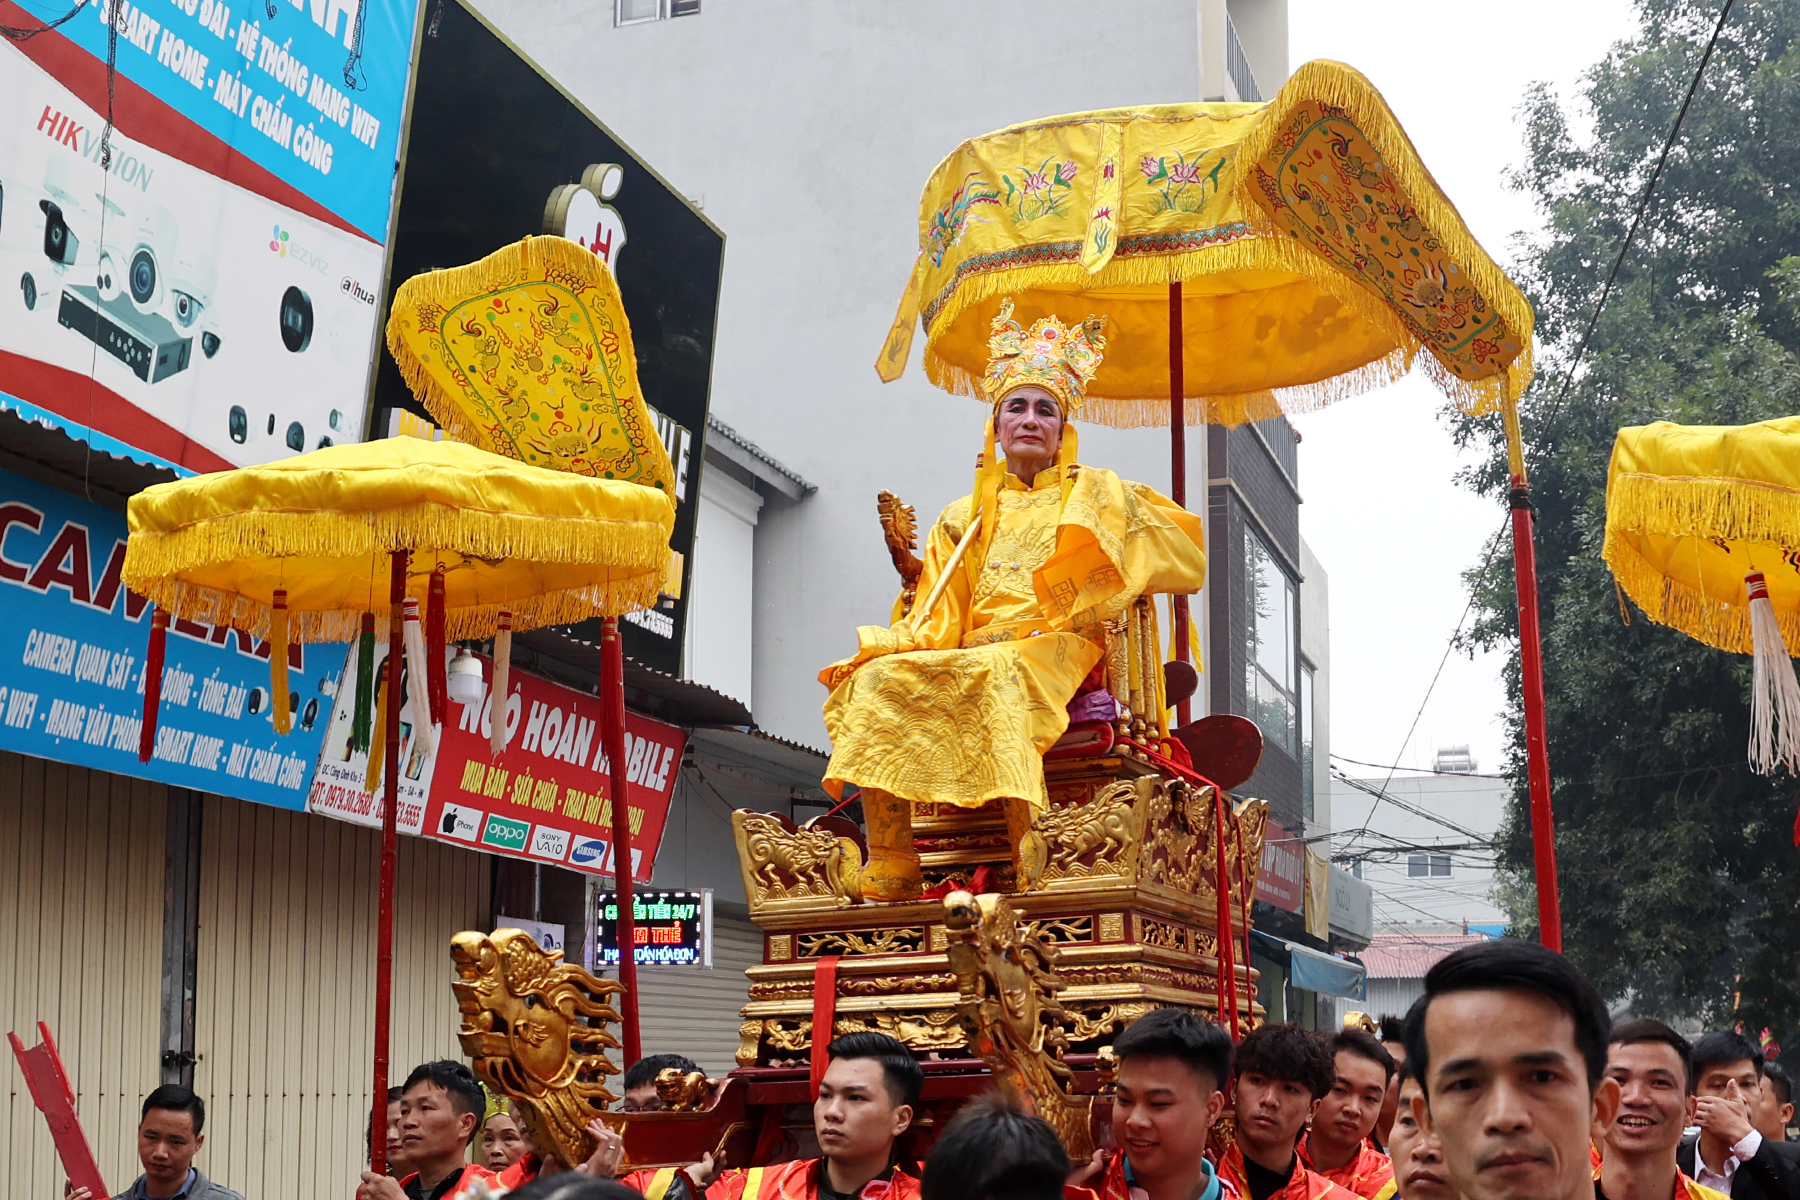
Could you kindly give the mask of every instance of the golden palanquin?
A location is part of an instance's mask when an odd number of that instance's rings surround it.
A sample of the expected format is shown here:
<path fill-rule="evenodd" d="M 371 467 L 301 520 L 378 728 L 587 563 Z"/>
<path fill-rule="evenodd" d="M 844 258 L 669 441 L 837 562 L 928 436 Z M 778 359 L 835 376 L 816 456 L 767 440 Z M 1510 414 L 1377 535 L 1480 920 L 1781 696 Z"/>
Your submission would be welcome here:
<path fill-rule="evenodd" d="M 920 807 L 914 825 L 928 884 L 964 882 L 986 866 L 1026 928 L 1053 949 L 1071 1052 L 1093 1052 L 1151 1007 L 1173 1004 L 1218 1015 L 1213 791 L 1165 776 L 1144 756 L 1123 746 L 1107 756 L 1046 762 L 1050 807 L 1035 822 L 1050 847 L 1041 886 L 1032 892 L 1013 893 L 1011 852 L 998 804 L 974 810 Z M 796 828 L 784 815 L 737 811 L 732 817 L 752 918 L 765 935 L 763 964 L 749 969 L 749 1001 L 743 1009 L 738 1063 L 747 1067 L 809 1058 L 818 960 L 837 955 L 834 1037 L 863 1028 L 888 1032 L 918 1052 L 967 1053 L 970 1038 L 957 1019 L 958 989 L 947 954 L 950 936 L 941 899 L 863 906 L 854 894 L 858 852 L 849 822 L 833 820 Z M 1243 937 L 1243 896 L 1254 890 L 1268 808 L 1262 800 L 1246 800 L 1234 806 L 1224 855 L 1236 903 L 1232 927 Z M 1244 968 L 1240 944 L 1237 974 L 1240 1010 L 1255 1013 L 1255 973 Z"/>

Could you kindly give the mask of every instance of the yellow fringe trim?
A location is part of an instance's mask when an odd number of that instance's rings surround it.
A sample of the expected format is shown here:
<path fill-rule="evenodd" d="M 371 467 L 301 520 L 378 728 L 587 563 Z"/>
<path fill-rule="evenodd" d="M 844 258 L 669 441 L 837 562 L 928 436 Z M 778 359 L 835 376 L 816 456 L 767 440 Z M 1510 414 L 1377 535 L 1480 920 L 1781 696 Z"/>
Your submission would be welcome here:
<path fill-rule="evenodd" d="M 663 571 L 667 557 L 667 532 L 661 522 L 585 516 L 578 517 L 475 510 L 431 501 L 364 513 L 250 511 L 199 521 L 169 533 L 142 531 L 131 534 L 122 573 L 125 585 L 147 596 L 158 579 L 239 559 L 296 557 L 361 560 L 352 570 L 369 570 L 367 560 L 379 554 L 403 549 L 422 554 L 437 552 L 491 560 L 516 558 L 534 562 L 604 563 L 626 571 Z M 385 581 L 386 565 L 376 569 Z"/>
<path fill-rule="evenodd" d="M 407 280 L 397 291 L 385 332 L 387 345 L 410 391 L 451 438 L 516 459 L 519 453 L 510 441 L 496 441 L 463 410 L 459 397 L 442 389 L 407 340 L 405 324 L 416 321 L 419 308 L 431 305 L 447 311 L 478 296 L 558 273 L 570 274 L 602 291 L 602 302 L 614 306 L 621 343 L 620 357 L 633 384 L 630 395 L 612 397 L 620 405 L 640 400 L 635 349 L 617 286 L 608 268 L 592 252 L 559 236 L 527 236 L 470 265 L 424 272 Z M 672 465 L 663 478 L 673 480 Z"/>
<path fill-rule="evenodd" d="M 660 593 L 661 573 L 649 570 L 632 577 L 503 602 L 451 607 L 446 611 L 446 636 L 449 641 L 493 637 L 501 611 L 512 612 L 515 631 L 572 623 L 598 616 L 614 616 L 655 606 Z M 259 639 L 269 636 L 272 608 L 255 598 L 163 577 L 142 587 L 131 587 L 181 618 L 239 629 Z M 318 611 L 289 610 L 289 640 L 305 643 L 332 643 L 353 641 L 360 633 L 362 608 Z M 388 616 L 378 609 L 375 614 L 377 640 L 387 639 Z M 377 590 L 385 594 L 386 582 Z"/>
<path fill-rule="evenodd" d="M 1323 378 L 1264 392 L 1188 396 L 1189 423 L 1233 424 L 1312 410 L 1383 387 L 1407 375 L 1423 346 L 1387 301 L 1286 235 L 1272 229 L 1251 231 L 1233 240 L 1177 255 L 1116 257 L 1097 276 L 1089 277 L 1077 262 L 1037 265 L 979 274 L 964 281 L 935 317 L 934 327 L 943 328 L 970 309 L 995 296 L 1041 288 L 1091 287 L 1095 289 L 1162 286 L 1178 280 L 1242 270 L 1283 271 L 1303 276 L 1391 341 L 1395 348 L 1372 362 Z M 1080 418 L 1103 424 L 1130 427 L 1168 424 L 1167 399 L 1108 396 L 1098 378 L 1082 405 Z M 1497 409 L 1523 361 L 1529 379 L 1528 351 L 1504 374 L 1476 381 L 1458 379 L 1428 354 L 1424 356 L 1434 383 L 1464 409 L 1476 415 Z M 923 362 L 929 380 L 947 392 L 987 400 L 981 377 L 939 354 L 929 335 Z"/>
<path fill-rule="evenodd" d="M 1741 577 L 1726 582 L 1736 590 L 1731 599 L 1723 599 L 1667 577 L 1637 551 L 1631 535 L 1689 537 L 1778 546 L 1787 552 L 1800 551 L 1800 491 L 1744 479 L 1695 477 L 1675 478 L 1619 472 L 1609 481 L 1603 557 L 1625 594 L 1652 620 L 1675 628 L 1712 647 L 1738 653 L 1753 654 L 1750 617 Z M 1789 650 L 1800 650 L 1800 611 L 1776 609 L 1776 616 Z"/>

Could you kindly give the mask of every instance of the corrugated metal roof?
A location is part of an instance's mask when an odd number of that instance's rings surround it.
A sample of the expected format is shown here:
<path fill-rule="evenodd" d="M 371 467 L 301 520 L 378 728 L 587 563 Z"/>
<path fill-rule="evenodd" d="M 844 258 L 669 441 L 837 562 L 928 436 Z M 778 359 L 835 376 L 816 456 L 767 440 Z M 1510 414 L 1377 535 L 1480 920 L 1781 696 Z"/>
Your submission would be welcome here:
<path fill-rule="evenodd" d="M 1377 934 L 1359 956 L 1367 969 L 1368 978 L 1421 979 L 1431 967 L 1457 949 L 1487 940 L 1481 934 Z"/>

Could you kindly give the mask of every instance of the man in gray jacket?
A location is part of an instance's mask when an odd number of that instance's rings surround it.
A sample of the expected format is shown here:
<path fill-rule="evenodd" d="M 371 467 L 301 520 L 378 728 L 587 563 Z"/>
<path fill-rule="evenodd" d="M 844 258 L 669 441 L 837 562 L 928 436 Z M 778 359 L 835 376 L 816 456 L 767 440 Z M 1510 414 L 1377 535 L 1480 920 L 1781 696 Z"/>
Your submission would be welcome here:
<path fill-rule="evenodd" d="M 240 1194 L 209 1180 L 191 1163 L 204 1142 L 205 1103 L 193 1091 L 178 1085 L 161 1085 L 144 1100 L 138 1135 L 138 1155 L 145 1172 L 112 1200 L 245 1200 Z M 85 1188 L 72 1190 L 67 1200 L 94 1200 Z"/>

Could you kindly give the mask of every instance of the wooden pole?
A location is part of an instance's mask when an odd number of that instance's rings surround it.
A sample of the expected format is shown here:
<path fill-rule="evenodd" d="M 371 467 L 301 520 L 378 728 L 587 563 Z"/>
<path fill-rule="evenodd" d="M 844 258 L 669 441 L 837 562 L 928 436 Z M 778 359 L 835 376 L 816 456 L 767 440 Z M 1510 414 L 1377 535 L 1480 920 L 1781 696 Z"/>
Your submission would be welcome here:
<path fill-rule="evenodd" d="M 1518 612 L 1531 822 L 1541 944 L 1560 953 L 1562 937 L 1550 771 L 1548 767 L 1547 735 L 1534 537 L 1534 521 L 1516 401 L 1507 403 L 1502 412 L 1511 474 L 1510 504 Z"/>
<path fill-rule="evenodd" d="M 1171 497 L 1178 506 L 1187 507 L 1186 492 L 1184 338 L 1182 285 L 1178 280 L 1169 285 L 1169 355 L 1171 466 Z M 1172 616 L 1175 627 L 1175 656 L 1178 661 L 1191 663 L 1189 599 L 1186 595 L 1173 595 L 1172 600 Z M 1177 707 L 1177 725 L 1187 725 L 1191 719 L 1191 699 L 1183 699 Z"/>
<path fill-rule="evenodd" d="M 624 1057 L 627 1068 L 641 1058 L 639 1002 L 635 956 L 631 838 L 627 798 L 627 765 L 623 684 L 623 655 L 617 618 L 606 618 L 603 624 L 601 697 L 602 701 L 602 737 L 610 767 L 610 788 L 616 897 L 619 911 L 617 934 L 620 951 L 619 981 L 623 988 L 622 1011 Z"/>
<path fill-rule="evenodd" d="M 401 675 L 404 653 L 404 615 L 409 551 L 397 550 L 391 554 L 390 616 L 385 719 L 383 789 L 384 798 L 379 885 L 373 1083 L 370 1150 L 372 1171 L 378 1175 L 386 1173 L 386 1121 L 389 1080 L 394 922 L 394 884 L 397 849 L 397 805 L 400 762 L 400 710 L 403 692 Z"/>

